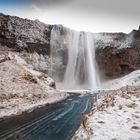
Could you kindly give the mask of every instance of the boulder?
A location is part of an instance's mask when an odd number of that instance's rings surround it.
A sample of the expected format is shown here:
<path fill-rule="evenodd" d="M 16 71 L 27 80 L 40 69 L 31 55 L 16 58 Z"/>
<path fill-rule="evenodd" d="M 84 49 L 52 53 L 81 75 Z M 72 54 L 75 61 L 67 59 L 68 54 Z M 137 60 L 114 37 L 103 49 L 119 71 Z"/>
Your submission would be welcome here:
<path fill-rule="evenodd" d="M 55 82 L 52 78 L 48 77 L 47 76 L 46 82 L 47 80 L 47 84 L 49 87 L 56 88 L 56 86 Z"/>

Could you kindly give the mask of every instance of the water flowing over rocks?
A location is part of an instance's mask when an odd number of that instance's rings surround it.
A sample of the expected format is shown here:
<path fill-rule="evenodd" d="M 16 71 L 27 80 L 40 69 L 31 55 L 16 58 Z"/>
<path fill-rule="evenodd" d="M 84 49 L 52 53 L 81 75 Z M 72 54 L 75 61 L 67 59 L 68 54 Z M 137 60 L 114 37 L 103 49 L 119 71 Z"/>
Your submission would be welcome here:
<path fill-rule="evenodd" d="M 85 69 L 92 69 L 88 67 L 87 66 L 89 62 L 89 59 L 86 59 L 86 50 L 84 50 L 84 49 L 85 45 L 87 50 L 90 45 L 91 49 L 90 52 L 92 52 L 92 59 L 96 59 L 92 61 L 92 62 L 94 66 L 94 71 L 96 71 L 96 74 L 92 73 L 91 76 L 95 78 L 94 79 L 93 81 L 97 81 L 93 82 L 92 89 L 94 85 L 94 87 L 100 86 L 100 82 L 96 82 L 101 80 L 120 77 L 125 75 L 133 71 L 140 69 L 140 31 L 138 30 L 134 30 L 128 34 L 122 33 L 102 33 L 92 34 L 84 32 L 79 33 L 64 27 L 60 25 L 55 25 L 57 26 L 54 26 L 51 32 L 51 39 L 52 67 L 52 72 L 51 72 L 55 80 L 66 81 L 68 86 L 72 84 L 74 85 L 75 79 L 79 75 L 80 82 L 79 82 L 82 88 L 83 84 L 82 82 L 86 79 L 84 77 L 88 78 L 88 75 L 85 74 Z M 84 55 L 82 53 L 82 48 L 84 51 Z M 70 83 L 68 85 L 68 81 L 73 81 Z M 85 88 L 91 88 L 90 86 L 89 86 Z M 78 65 L 76 65 L 76 62 L 78 62 Z M 77 70 L 79 72 L 76 74 Z M 87 37 L 85 40 L 85 36 Z M 77 60 L 77 59 L 77 58 L 81 60 Z M 79 67 L 75 66 L 80 66 L 80 69 Z M 87 81 L 88 85 L 90 85 Z M 90 54 L 87 55 L 90 56 Z M 89 37 L 90 34 L 90 39 Z M 84 64 L 86 63 L 87 65 Z M 66 77 L 68 76 L 69 78 Z M 78 86 L 78 81 L 77 84 Z"/>
<path fill-rule="evenodd" d="M 60 25 L 47 25 L 37 20 L 33 21 L 32 20 L 24 19 L 18 17 L 0 14 L 0 51 L 11 51 L 17 53 L 21 58 L 25 59 L 27 63 L 31 65 L 33 69 L 47 73 L 54 78 L 55 81 L 62 82 L 66 84 L 67 82 L 72 83 L 74 79 L 69 79 L 75 76 L 77 83 L 86 88 L 91 88 L 91 86 L 85 86 L 84 81 L 90 85 L 90 77 L 92 76 L 88 76 L 93 74 L 94 79 L 97 79 L 96 76 L 103 79 L 106 78 L 114 78 L 122 76 L 136 70 L 140 69 L 140 30 L 134 30 L 128 34 L 120 33 L 97 33 L 95 34 L 83 32 L 77 33 L 77 38 L 75 35 L 76 31 L 71 30 Z M 92 65 L 96 66 L 91 71 L 91 59 L 93 59 L 92 62 L 96 62 Z M 68 67 L 72 67 L 72 71 L 68 71 Z M 93 70 L 100 73 L 98 74 L 94 74 Z M 77 68 L 73 63 L 78 63 Z M 76 43 L 80 42 L 79 43 L 79 47 L 77 47 Z M 70 60 L 70 51 L 72 56 Z M 54 52 L 52 51 L 52 47 L 54 48 Z M 67 75 L 70 75 L 68 80 Z M 90 42 L 92 45 L 88 46 Z M 78 54 L 75 53 L 79 50 Z M 78 39 L 82 41 L 77 41 Z M 68 42 L 71 40 L 73 42 Z M 73 52 L 71 51 L 73 47 Z M 79 58 L 78 60 L 76 54 Z M 96 48 L 95 50 L 92 48 Z M 92 84 L 96 85 L 95 83 Z M 87 70 L 90 69 L 90 71 Z"/>
<path fill-rule="evenodd" d="M 95 53 L 94 38 L 93 34 L 85 32 L 77 32 L 73 30 L 71 30 L 62 26 L 54 26 L 51 32 L 51 46 L 52 70 L 52 77 L 53 77 L 58 81 L 63 83 L 65 89 L 92 89 L 96 89 L 98 85 L 98 70 L 95 58 Z"/>
<path fill-rule="evenodd" d="M 138 106 L 140 101 L 139 97 L 140 89 L 137 91 L 131 87 L 131 92 L 127 92 L 129 94 L 124 94 L 122 86 L 130 85 L 135 85 L 139 87 L 140 83 L 140 30 L 134 30 L 128 34 L 120 33 L 96 33 L 96 34 L 84 32 L 78 32 L 59 25 L 47 25 L 37 20 L 22 19 L 18 17 L 0 14 L 0 119 L 4 118 L 7 116 L 20 114 L 25 111 L 31 111 L 36 108 L 65 99 L 69 96 L 67 93 L 57 90 L 57 82 L 61 83 L 63 88 L 72 89 L 87 89 L 83 92 L 87 92 L 90 89 L 101 88 L 100 84 L 102 85 L 102 89 L 109 89 L 109 84 L 113 88 L 120 88 L 122 89 L 109 91 L 109 94 L 103 90 L 98 92 L 105 96 L 99 102 L 93 101 L 98 106 L 92 109 L 99 109 L 95 117 L 91 120 L 93 123 L 93 130 L 89 128 L 89 133 L 91 133 L 91 137 L 95 133 L 94 138 L 99 139 L 98 134 L 105 136 L 104 130 L 110 130 L 107 134 L 107 139 L 114 130 L 110 129 L 110 124 L 121 124 L 116 121 L 121 114 L 119 121 L 124 122 L 123 127 L 127 120 L 128 122 L 129 111 L 131 107 L 133 115 L 130 119 L 134 124 L 133 118 L 138 119 L 136 111 L 139 111 L 140 106 Z M 94 129 L 98 130 L 98 124 L 105 124 L 106 119 L 99 118 L 99 115 L 107 116 L 107 123 L 109 119 L 111 112 L 114 119 L 100 131 L 104 133 L 103 134 L 97 131 L 94 131 Z M 127 125 L 132 129 L 131 133 L 135 130 L 139 129 L 139 121 L 137 125 Z M 128 136 L 129 131 L 121 131 L 121 134 L 125 134 L 124 139 Z M 73 139 L 83 139 L 84 134 L 80 133 L 80 136 Z M 112 140 L 123 138 L 111 135 Z M 135 132 L 136 139 L 139 139 L 139 133 Z M 125 99 L 123 106 L 118 104 Z M 121 125 L 117 130 L 124 130 Z M 128 113 L 125 119 L 123 112 Z M 89 135 L 85 135 L 85 139 L 89 139 Z M 94 110 L 92 110 L 90 115 L 94 115 Z M 126 101 L 131 103 L 125 105 Z M 134 138 L 134 134 L 130 138 L 130 139 Z M 120 114 L 121 109 L 124 111 Z M 97 96 L 101 94 L 93 94 Z M 96 121 L 97 127 L 94 125 Z M 85 130 L 81 129 L 83 133 Z M 114 79 L 112 80 L 106 80 L 107 79 Z M 111 110 L 107 109 L 111 107 Z M 119 78 L 124 75 L 126 76 Z M 106 96 L 110 98 L 105 97 Z"/>

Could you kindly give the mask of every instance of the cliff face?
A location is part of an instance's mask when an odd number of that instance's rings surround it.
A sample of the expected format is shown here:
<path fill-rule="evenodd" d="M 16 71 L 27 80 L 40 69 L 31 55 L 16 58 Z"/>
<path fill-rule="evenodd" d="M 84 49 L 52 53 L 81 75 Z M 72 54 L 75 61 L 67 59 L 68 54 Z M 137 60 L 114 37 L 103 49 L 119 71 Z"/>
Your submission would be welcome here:
<path fill-rule="evenodd" d="M 16 52 L 30 64 L 33 66 L 33 69 L 45 72 L 55 73 L 57 75 L 63 80 L 65 72 L 67 66 L 68 58 L 68 47 L 71 42 L 66 42 L 65 37 L 66 39 L 73 30 L 68 31 L 65 27 L 58 25 L 52 26 L 54 25 L 47 25 L 37 20 L 34 21 L 17 17 L 0 14 L 0 45 L 6 49 L 6 46 L 12 51 Z M 130 34 L 118 33 L 103 33 L 93 34 L 94 46 L 92 47 L 96 47 L 96 59 L 99 69 L 103 75 L 110 78 L 117 77 L 121 76 L 130 72 L 134 70 L 140 69 L 140 30 L 133 30 Z M 49 57 L 54 53 L 58 54 L 54 59 Z M 50 63 L 53 62 L 53 66 L 57 69 L 55 70 L 50 68 Z M 55 48 L 53 52 L 50 53 L 50 46 L 53 46 Z M 1 52 L 2 47 L 0 47 Z M 52 32 L 53 30 L 53 34 L 51 34 Z"/>
<path fill-rule="evenodd" d="M 118 77 L 133 71 L 136 70 L 140 69 L 140 31 L 134 30 L 131 33 L 127 34 L 120 33 L 112 34 L 100 34 L 100 40 L 96 40 L 96 43 L 95 43 L 97 47 L 96 52 L 96 59 L 100 70 L 105 76 L 113 78 L 116 77 Z"/>
<path fill-rule="evenodd" d="M 32 68 L 40 71 L 47 72 L 50 66 L 49 58 L 50 52 L 50 40 L 51 30 L 53 26 L 51 25 L 47 25 L 37 20 L 33 21 L 32 20 L 24 19 L 18 17 L 1 14 L 0 15 L 0 51 L 3 50 L 8 50 L 13 51 L 19 55 L 23 58 L 30 64 L 34 67 Z"/>
<path fill-rule="evenodd" d="M 92 34 L 93 39 L 95 44 L 91 47 L 96 47 L 96 59 L 98 66 L 98 68 L 100 72 L 104 78 L 114 78 L 122 76 L 136 70 L 140 69 L 140 31 L 138 30 L 134 30 L 128 34 L 122 33 L 102 33 Z M 52 29 L 53 34 L 55 34 L 53 38 L 52 39 L 54 51 L 55 51 L 53 55 L 55 56 L 54 58 L 55 60 L 53 61 L 54 69 L 55 76 L 60 77 L 60 79 L 63 79 L 64 72 L 66 71 L 66 67 L 68 62 L 68 53 L 69 55 L 68 48 L 74 43 L 71 41 L 75 40 L 74 36 L 70 42 L 69 40 L 73 31 L 63 27 L 64 26 L 54 26 L 53 31 Z M 76 50 L 76 45 L 75 47 L 75 52 Z"/>
<path fill-rule="evenodd" d="M 52 26 L 50 25 L 46 25 L 37 20 L 34 21 L 26 19 L 18 18 L 20 17 L 11 16 L 0 14 L 0 44 L 4 46 L 7 46 L 13 50 L 19 52 L 23 51 L 23 50 L 28 52 L 31 53 L 36 52 L 39 54 L 49 55 L 50 51 L 50 33 Z"/>

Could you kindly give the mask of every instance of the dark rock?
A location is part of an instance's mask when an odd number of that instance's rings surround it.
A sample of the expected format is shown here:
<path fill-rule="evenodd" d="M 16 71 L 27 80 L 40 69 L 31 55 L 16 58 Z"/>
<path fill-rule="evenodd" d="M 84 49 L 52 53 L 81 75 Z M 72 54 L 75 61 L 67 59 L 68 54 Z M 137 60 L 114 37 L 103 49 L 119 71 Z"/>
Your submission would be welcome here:
<path fill-rule="evenodd" d="M 100 40 L 96 40 L 96 43 L 95 43 L 97 47 L 96 52 L 96 58 L 99 68 L 99 69 L 104 75 L 104 76 L 112 78 L 117 77 L 119 77 L 129 73 L 135 70 L 136 70 L 140 69 L 140 32 L 136 30 L 134 30 L 128 34 L 119 33 L 115 33 L 115 37 L 113 34 L 107 34 L 101 35 L 104 36 L 112 38 L 110 39 L 103 39 L 99 41 Z M 100 37 L 102 38 L 104 37 Z"/>
<path fill-rule="evenodd" d="M 67 65 L 68 59 L 68 42 L 65 41 L 65 38 L 69 33 L 66 28 L 61 25 L 47 25 L 37 20 L 33 21 L 28 19 L 24 19 L 14 16 L 5 15 L 0 12 L 0 46 L 7 46 L 12 51 L 19 52 L 20 56 L 26 60 L 30 64 L 32 64 L 34 69 L 41 71 L 48 71 L 53 74 L 55 78 L 56 72 L 58 76 L 59 74 L 60 79 L 64 79 L 64 76 Z M 104 76 L 112 78 L 121 76 L 130 72 L 134 70 L 140 69 L 140 27 L 139 30 L 134 30 L 128 34 L 120 33 L 103 33 L 93 34 L 93 38 L 95 42 L 95 46 L 97 47 L 96 52 L 96 58 L 99 69 Z M 52 66 L 58 71 L 54 71 L 50 67 L 50 47 L 51 33 L 52 29 L 59 32 L 52 37 L 54 42 L 54 49 L 59 57 L 55 57 L 56 63 Z M 31 57 L 30 54 L 34 54 Z"/>
<path fill-rule="evenodd" d="M 39 54 L 48 55 L 50 54 L 50 33 L 53 26 L 51 25 L 47 25 L 37 20 L 33 21 L 32 20 L 24 19 L 15 16 L 3 15 L 5 14 L 0 14 L 0 45 L 9 47 L 11 50 L 19 52 L 26 51 L 31 53 L 36 52 Z"/>

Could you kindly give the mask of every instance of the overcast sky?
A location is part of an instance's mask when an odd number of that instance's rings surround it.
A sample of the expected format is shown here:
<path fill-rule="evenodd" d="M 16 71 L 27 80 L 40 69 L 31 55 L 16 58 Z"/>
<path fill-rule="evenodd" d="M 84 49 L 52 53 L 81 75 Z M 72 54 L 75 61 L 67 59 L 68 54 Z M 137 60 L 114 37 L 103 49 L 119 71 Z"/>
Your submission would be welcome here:
<path fill-rule="evenodd" d="M 35 19 L 39 19 L 39 20 L 48 24 L 61 24 L 67 27 L 77 30 L 82 30 L 92 32 L 124 32 L 128 33 L 129 32 L 133 29 L 137 29 L 140 24 L 140 0 L 0 0 L 0 12 L 7 14 L 19 16 L 24 18 Z"/>

